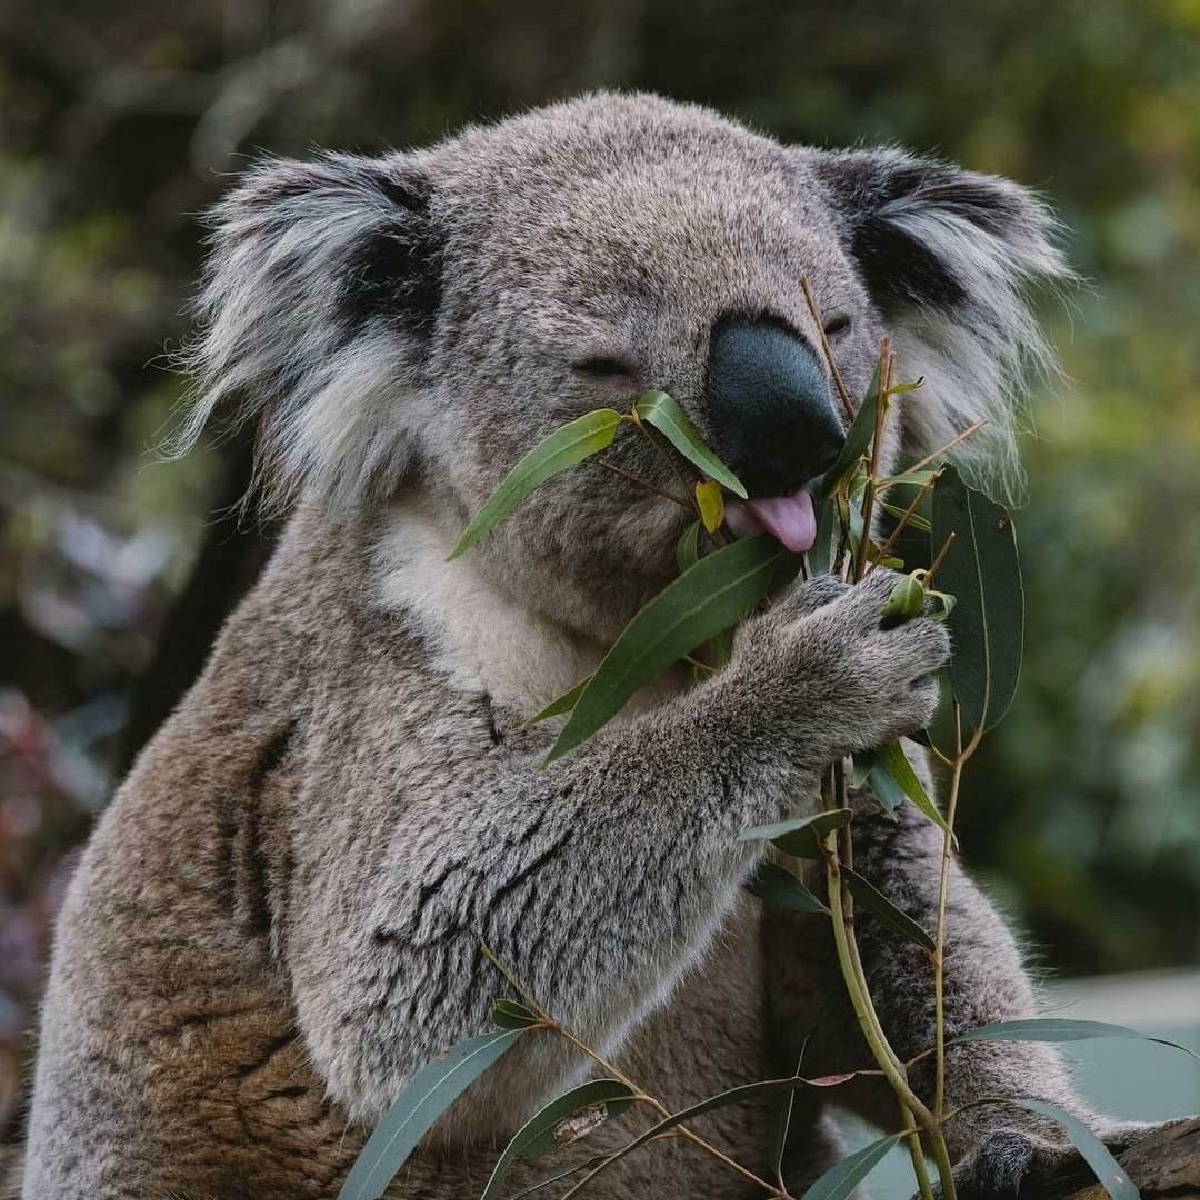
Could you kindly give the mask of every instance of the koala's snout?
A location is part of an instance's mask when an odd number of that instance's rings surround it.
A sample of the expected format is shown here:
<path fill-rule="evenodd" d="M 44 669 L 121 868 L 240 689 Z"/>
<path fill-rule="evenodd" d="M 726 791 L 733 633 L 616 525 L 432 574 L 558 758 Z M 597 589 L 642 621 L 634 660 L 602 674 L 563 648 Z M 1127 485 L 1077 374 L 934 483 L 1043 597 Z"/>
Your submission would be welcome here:
<path fill-rule="evenodd" d="M 783 496 L 804 486 L 833 464 L 846 436 L 831 399 L 829 383 L 813 348 L 802 338 L 774 321 L 724 318 L 713 330 L 708 375 L 708 404 L 716 448 L 755 497 Z"/>

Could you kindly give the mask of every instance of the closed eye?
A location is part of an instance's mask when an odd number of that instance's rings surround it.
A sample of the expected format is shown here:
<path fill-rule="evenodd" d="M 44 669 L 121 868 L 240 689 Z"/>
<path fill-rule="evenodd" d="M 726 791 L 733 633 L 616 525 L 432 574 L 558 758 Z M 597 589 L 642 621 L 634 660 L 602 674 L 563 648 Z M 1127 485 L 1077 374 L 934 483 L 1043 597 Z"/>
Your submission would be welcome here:
<path fill-rule="evenodd" d="M 619 379 L 632 379 L 637 371 L 631 362 L 614 355 L 596 355 L 586 357 L 572 364 L 574 371 L 596 378 Z"/>
<path fill-rule="evenodd" d="M 851 328 L 851 318 L 845 314 L 839 314 L 826 321 L 824 328 L 825 335 L 831 340 L 843 335 Z"/>

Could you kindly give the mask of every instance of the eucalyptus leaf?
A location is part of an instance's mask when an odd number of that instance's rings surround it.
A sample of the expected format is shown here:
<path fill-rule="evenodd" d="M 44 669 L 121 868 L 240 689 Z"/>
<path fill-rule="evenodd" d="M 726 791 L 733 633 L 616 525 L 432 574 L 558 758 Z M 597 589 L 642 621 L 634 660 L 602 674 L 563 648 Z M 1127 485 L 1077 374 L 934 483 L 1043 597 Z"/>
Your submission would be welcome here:
<path fill-rule="evenodd" d="M 949 833 L 950 829 L 936 804 L 925 790 L 900 743 L 894 742 L 877 750 L 873 769 L 868 780 L 871 786 L 893 794 L 894 787 L 898 787 L 917 808 L 945 832 Z"/>
<path fill-rule="evenodd" d="M 847 1200 L 855 1189 L 901 1140 L 901 1135 L 891 1135 L 874 1142 L 844 1159 L 816 1180 L 804 1193 L 800 1200 Z"/>
<path fill-rule="evenodd" d="M 589 676 L 574 686 L 567 692 L 557 698 L 529 719 L 528 724 L 534 724 L 563 714 L 572 710 L 590 681 L 591 677 Z"/>
<path fill-rule="evenodd" d="M 935 940 L 926 930 L 865 878 L 850 868 L 842 866 L 841 871 L 846 877 L 849 890 L 856 904 L 909 940 L 931 951 L 935 949 Z"/>
<path fill-rule="evenodd" d="M 711 534 L 718 530 L 723 522 L 725 510 L 723 493 L 719 484 L 713 480 L 704 480 L 695 486 L 695 499 L 705 530 Z"/>
<path fill-rule="evenodd" d="M 739 624 L 768 592 L 787 553 L 771 537 L 760 535 L 735 542 L 701 559 L 648 603 L 627 626 L 584 688 L 546 761 L 551 762 L 582 743 L 606 723 L 642 687 L 659 677 L 664 671 L 723 630 Z"/>
<path fill-rule="evenodd" d="M 832 565 L 833 541 L 835 526 L 835 507 L 832 501 L 814 496 L 813 501 L 816 519 L 816 532 L 814 542 L 807 556 L 811 577 L 829 573 Z"/>
<path fill-rule="evenodd" d="M 428 1130 L 461 1094 L 519 1040 L 523 1030 L 502 1030 L 461 1041 L 446 1055 L 418 1071 L 367 1140 L 339 1193 L 339 1200 L 380 1200 L 388 1186 Z"/>
<path fill-rule="evenodd" d="M 850 823 L 853 814 L 850 808 L 838 808 L 763 826 L 749 827 L 740 831 L 738 841 L 769 841 L 784 852 L 799 857 L 811 856 L 812 838 L 823 838 L 833 831 Z"/>
<path fill-rule="evenodd" d="M 1162 1045 L 1200 1059 L 1200 1055 L 1187 1047 L 1163 1038 L 1146 1035 L 1126 1026 L 1088 1020 L 1049 1017 L 1023 1019 L 991 1024 L 974 1028 L 958 1034 L 947 1045 L 981 1041 L 1025 1041 L 1058 1043 L 1108 1038 L 1130 1038 Z"/>
<path fill-rule="evenodd" d="M 628 1085 L 614 1079 L 598 1079 L 588 1081 L 551 1101 L 525 1123 L 511 1140 L 496 1164 L 480 1200 L 494 1200 L 510 1170 L 519 1159 L 533 1161 L 554 1147 L 577 1139 L 562 1136 L 563 1125 L 571 1115 L 593 1108 L 602 1121 L 616 1114 L 628 1106 L 635 1094 Z"/>
<path fill-rule="evenodd" d="M 1140 1200 L 1139 1190 L 1098 1136 L 1081 1121 L 1060 1107 L 1042 1100 L 1020 1098 L 1010 1101 L 1035 1113 L 1049 1118 L 1060 1124 L 1070 1140 L 1113 1200 Z"/>
<path fill-rule="evenodd" d="M 906 528 L 912 528 L 925 532 L 931 531 L 932 526 L 928 519 L 915 510 L 910 513 L 905 509 L 884 501 L 879 501 L 881 509 L 898 520 L 904 519 Z"/>
<path fill-rule="evenodd" d="M 607 408 L 593 411 L 561 427 L 544 439 L 517 463 L 468 526 L 449 557 L 454 559 L 466 552 L 533 491 L 555 475 L 605 449 L 612 443 L 622 420 L 621 413 Z"/>
<path fill-rule="evenodd" d="M 699 561 L 699 537 L 702 524 L 698 521 L 694 521 L 688 525 L 679 539 L 676 546 L 676 559 L 680 575 Z"/>
<path fill-rule="evenodd" d="M 1024 600 L 1014 527 L 1007 509 L 965 484 L 954 467 L 945 467 L 933 495 L 933 548 L 939 552 L 952 532 L 955 537 L 938 570 L 936 586 L 958 598 L 947 619 L 954 650 L 949 666 L 950 682 L 968 728 L 986 731 L 995 726 L 1009 709 L 1018 684 L 1022 656 Z"/>
<path fill-rule="evenodd" d="M 693 424 L 674 399 L 665 392 L 654 390 L 643 393 L 635 403 L 634 410 L 638 418 L 657 429 L 680 453 L 708 476 L 745 500 L 748 494 L 743 484 L 703 442 Z"/>
<path fill-rule="evenodd" d="M 492 1019 L 494 1024 L 503 1029 L 515 1030 L 526 1029 L 546 1024 L 543 1019 L 522 1003 L 502 997 L 493 1004 Z"/>
<path fill-rule="evenodd" d="M 745 889 L 769 907 L 799 913 L 828 913 L 828 908 L 795 874 L 780 864 L 763 861 L 745 885 Z"/>
<path fill-rule="evenodd" d="M 877 367 L 872 377 L 867 394 L 847 433 L 845 441 L 833 465 L 813 483 L 810 489 L 815 497 L 827 497 L 835 490 L 844 477 L 850 473 L 870 446 L 874 434 L 878 407 L 880 400 L 880 373 Z"/>

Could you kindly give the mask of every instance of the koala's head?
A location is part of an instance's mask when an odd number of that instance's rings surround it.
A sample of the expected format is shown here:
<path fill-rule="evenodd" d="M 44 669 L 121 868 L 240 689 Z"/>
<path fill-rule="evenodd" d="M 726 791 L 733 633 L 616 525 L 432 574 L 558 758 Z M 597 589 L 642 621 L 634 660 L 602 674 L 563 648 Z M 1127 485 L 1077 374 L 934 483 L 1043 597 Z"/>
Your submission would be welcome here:
<path fill-rule="evenodd" d="M 647 387 L 669 391 L 757 498 L 792 496 L 830 464 L 850 418 L 833 387 L 801 281 L 807 277 L 850 396 L 864 395 L 884 332 L 892 336 L 900 379 L 925 378 L 922 389 L 903 398 L 890 453 L 925 454 L 983 416 L 990 421 L 986 453 L 1003 471 L 1012 453 L 1014 399 L 1026 367 L 1044 358 L 1044 345 L 1022 295 L 1027 281 L 1065 274 L 1043 205 L 1016 184 L 888 150 L 835 152 L 781 145 L 707 111 L 646 96 L 598 95 L 469 131 L 428 151 L 369 158 L 330 154 L 311 162 L 268 161 L 254 168 L 215 212 L 212 262 L 200 303 L 204 328 L 191 357 L 201 385 L 185 442 L 219 409 L 259 425 L 261 483 L 278 502 L 303 494 L 333 506 L 385 507 L 401 495 L 425 496 L 452 539 L 521 455 L 563 422 L 601 405 L 624 409 Z M 492 579 L 555 618 L 607 635 L 666 580 L 685 513 L 594 463 L 559 477 L 524 504 L 471 554 Z M 609 456 L 614 465 L 679 491 L 670 471 L 640 438 L 621 435 Z"/>

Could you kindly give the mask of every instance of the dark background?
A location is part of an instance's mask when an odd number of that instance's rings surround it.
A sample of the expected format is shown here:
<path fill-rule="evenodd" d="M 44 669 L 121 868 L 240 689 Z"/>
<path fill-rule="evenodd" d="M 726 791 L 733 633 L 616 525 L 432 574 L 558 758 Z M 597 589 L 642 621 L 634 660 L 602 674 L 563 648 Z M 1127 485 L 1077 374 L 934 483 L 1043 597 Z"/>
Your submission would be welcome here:
<path fill-rule="evenodd" d="M 1193 318 L 1200 292 L 1200 0 L 992 0 L 842 0 L 835 4 L 716 0 L 606 0 L 602 3 L 362 0 L 164 4 L 159 0 L 9 0 L 0 7 L 0 1125 L 11 1129 L 54 909 L 78 847 L 120 768 L 199 660 L 214 622 L 259 564 L 264 534 L 228 515 L 245 477 L 242 445 L 163 464 L 152 450 L 183 390 L 168 357 L 188 330 L 184 308 L 201 255 L 196 217 L 258 149 L 301 154 L 314 145 L 366 150 L 425 143 L 472 121 L 595 87 L 643 88 L 709 103 L 786 139 L 824 144 L 895 141 L 1040 187 L 1062 215 L 1070 257 L 1089 285 L 1046 305 L 1069 380 L 1034 406 L 1038 437 L 1027 441 L 1028 501 L 1018 518 L 1029 593 L 1028 660 L 1018 704 L 968 775 L 961 826 L 964 852 L 1059 972 L 1096 973 L 1195 964 L 1200 956 L 1200 421 L 1200 357 Z"/>

